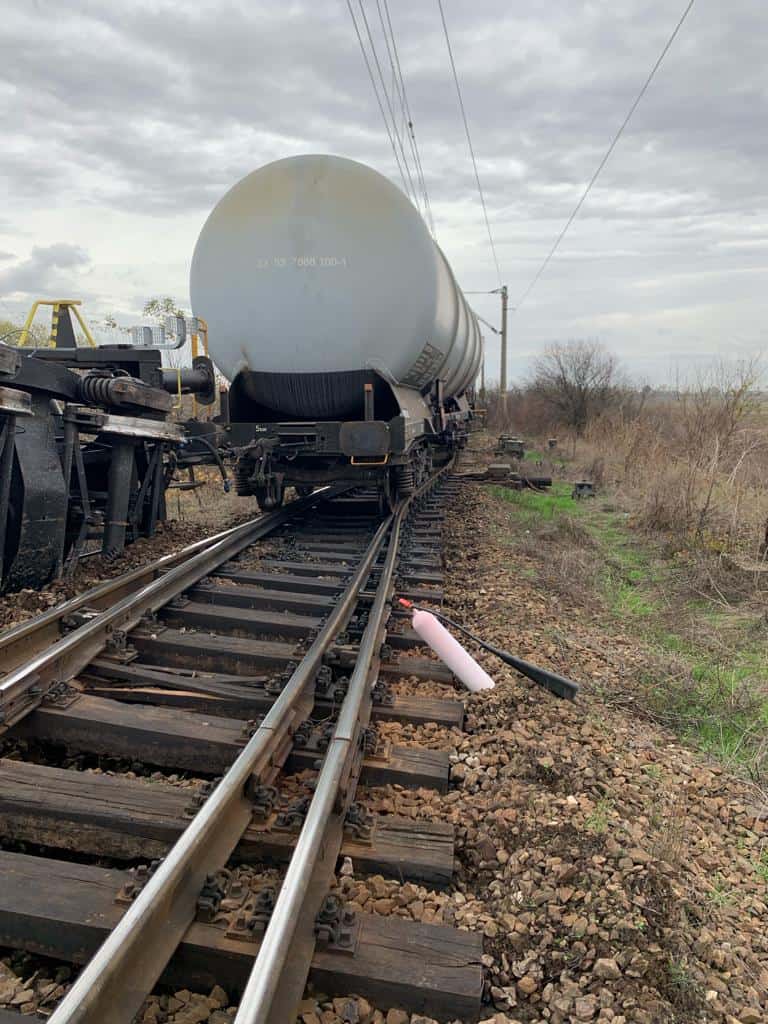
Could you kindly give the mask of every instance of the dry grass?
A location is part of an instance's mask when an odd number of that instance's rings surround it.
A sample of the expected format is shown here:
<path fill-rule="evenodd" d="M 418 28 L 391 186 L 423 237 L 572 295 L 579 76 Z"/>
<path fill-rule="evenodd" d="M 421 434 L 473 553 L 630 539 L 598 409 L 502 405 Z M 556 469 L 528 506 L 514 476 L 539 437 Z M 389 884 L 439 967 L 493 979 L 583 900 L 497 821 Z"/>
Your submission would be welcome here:
<path fill-rule="evenodd" d="M 219 471 L 216 467 L 206 466 L 195 466 L 194 471 L 194 482 L 200 485 L 188 490 L 173 486 L 168 490 L 166 498 L 168 518 L 171 521 L 194 524 L 210 522 L 213 533 L 218 528 L 223 529 L 232 524 L 233 520 L 259 515 L 259 510 L 255 498 L 238 497 L 235 493 L 233 484 L 229 493 L 225 492 Z M 186 484 L 190 482 L 186 471 L 178 471 L 174 483 Z"/>
<path fill-rule="evenodd" d="M 643 472 L 638 472 L 640 457 L 624 459 L 634 440 L 621 450 L 622 436 L 614 433 L 615 448 L 599 450 L 594 437 L 579 447 L 579 469 L 570 464 L 571 479 L 585 475 L 584 466 L 604 467 L 606 483 L 597 501 L 572 501 L 568 484 L 556 480 L 550 494 L 497 490 L 513 514 L 509 542 L 526 561 L 522 573 L 563 610 L 577 607 L 581 613 L 616 620 L 645 648 L 645 657 L 628 664 L 624 678 L 605 699 L 632 703 L 640 713 L 651 717 L 758 782 L 768 777 L 768 621 L 766 614 L 766 575 L 737 567 L 734 556 L 711 543 L 707 535 L 697 538 L 695 527 L 681 530 L 679 522 L 650 523 L 640 515 L 648 496 L 642 491 Z M 711 491 L 694 492 L 698 501 L 709 501 L 708 526 L 714 531 L 721 515 L 732 523 L 732 511 L 713 500 Z M 666 507 L 680 499 L 659 489 L 659 499 Z M 737 533 L 728 534 L 730 546 L 739 552 Z"/>
<path fill-rule="evenodd" d="M 578 440 L 563 436 L 563 428 L 551 421 L 552 413 L 529 388 L 504 399 L 489 395 L 489 426 L 497 430 L 533 431 L 543 447 L 546 436 L 561 434 L 558 455 L 570 456 L 573 473 L 592 480 L 600 490 L 608 490 L 633 516 L 634 524 L 653 537 L 663 539 L 672 553 L 694 557 L 696 585 L 717 596 L 720 577 L 729 588 L 735 584 L 734 572 L 744 574 L 741 587 L 768 594 L 768 398 L 756 390 L 760 374 L 756 363 L 712 366 L 692 381 L 666 393 L 628 391 L 625 402 L 592 419 Z"/>
<path fill-rule="evenodd" d="M 661 534 L 680 551 L 697 550 L 714 556 L 729 555 L 755 562 L 765 559 L 765 534 L 768 517 L 768 429 L 764 450 L 756 446 L 750 431 L 734 439 L 734 449 L 730 453 L 717 450 L 716 444 L 693 450 L 680 450 L 660 433 L 649 439 L 646 448 L 638 448 L 637 437 L 624 437 L 614 429 L 610 441 L 605 434 L 605 424 L 595 428 L 590 442 L 601 452 L 597 460 L 609 465 L 614 485 L 631 503 L 637 525 L 651 534 Z M 651 433 L 647 424 L 636 431 L 640 435 Z"/>

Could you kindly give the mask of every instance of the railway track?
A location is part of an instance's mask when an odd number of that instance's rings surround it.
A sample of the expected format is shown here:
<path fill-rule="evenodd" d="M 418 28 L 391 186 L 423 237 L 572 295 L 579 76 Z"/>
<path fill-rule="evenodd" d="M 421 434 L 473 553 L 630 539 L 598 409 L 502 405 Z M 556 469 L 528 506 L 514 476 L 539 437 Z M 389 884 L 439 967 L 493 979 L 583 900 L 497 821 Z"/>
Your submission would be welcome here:
<path fill-rule="evenodd" d="M 452 831 L 446 826 L 369 815 L 355 800 L 357 782 L 448 789 L 448 752 L 382 744 L 375 729 L 379 720 L 461 726 L 462 702 L 397 695 L 396 679 L 451 680 L 392 609 L 393 594 L 440 605 L 440 526 L 453 485 L 444 470 L 383 521 L 347 492 L 328 489 L 107 583 L 0 636 L 0 710 L 7 751 L 0 766 L 0 944 L 86 965 L 49 1019 L 56 1024 L 128 1024 L 158 981 L 194 988 L 218 984 L 241 995 L 236 1024 L 277 1024 L 293 1020 L 308 977 L 325 992 L 362 995 L 382 1004 L 470 1020 L 479 1010 L 482 985 L 480 936 L 439 925 L 351 913 L 331 891 L 340 856 L 352 857 L 356 871 L 446 886 L 452 874 Z M 80 770 L 121 760 L 160 781 Z M 173 785 L 180 774 L 193 776 L 189 785 Z"/>

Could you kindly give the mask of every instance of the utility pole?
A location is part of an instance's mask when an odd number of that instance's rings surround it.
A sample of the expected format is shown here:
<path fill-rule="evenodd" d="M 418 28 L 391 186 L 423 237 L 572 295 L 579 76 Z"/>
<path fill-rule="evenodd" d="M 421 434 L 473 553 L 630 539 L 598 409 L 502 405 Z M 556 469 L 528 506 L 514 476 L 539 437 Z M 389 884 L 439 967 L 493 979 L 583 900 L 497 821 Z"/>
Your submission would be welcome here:
<path fill-rule="evenodd" d="M 507 390 L 507 342 L 508 338 L 507 325 L 508 303 L 508 290 L 506 284 L 500 288 L 499 292 L 501 296 L 501 353 L 500 376 L 500 393 L 502 397 L 506 396 Z"/>
<path fill-rule="evenodd" d="M 488 292 L 469 292 L 464 294 L 499 294 L 501 298 L 501 331 L 477 314 L 477 319 L 491 330 L 495 334 L 500 336 L 501 342 L 501 359 L 499 389 L 500 395 L 503 399 L 507 392 L 507 379 L 508 303 L 508 287 L 504 285 L 498 289 Z M 485 391 L 485 357 L 483 353 L 483 361 L 481 367 L 481 392 Z"/>

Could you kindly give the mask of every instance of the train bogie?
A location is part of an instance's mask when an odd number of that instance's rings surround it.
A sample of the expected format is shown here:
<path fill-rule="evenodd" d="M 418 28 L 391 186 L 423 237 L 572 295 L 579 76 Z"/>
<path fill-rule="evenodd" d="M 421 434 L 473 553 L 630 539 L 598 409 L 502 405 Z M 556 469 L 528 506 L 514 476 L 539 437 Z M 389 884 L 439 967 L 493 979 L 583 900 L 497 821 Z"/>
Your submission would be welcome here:
<path fill-rule="evenodd" d="M 445 404 L 439 399 L 439 388 L 429 397 L 411 389 L 395 387 L 382 380 L 383 388 L 376 388 L 371 380 L 364 385 L 358 417 L 346 420 L 313 420 L 258 422 L 236 419 L 242 408 L 236 401 L 231 405 L 227 436 L 234 453 L 236 489 L 240 495 L 255 495 L 264 510 L 279 506 L 288 487 L 293 487 L 301 494 L 327 484 L 349 483 L 379 490 L 389 501 L 411 492 L 426 477 L 432 465 L 446 460 L 455 449 L 464 445 L 471 413 L 467 401 L 454 399 Z M 378 412 L 373 396 L 376 391 L 389 390 L 389 398 L 381 412 L 392 413 L 385 418 Z"/>

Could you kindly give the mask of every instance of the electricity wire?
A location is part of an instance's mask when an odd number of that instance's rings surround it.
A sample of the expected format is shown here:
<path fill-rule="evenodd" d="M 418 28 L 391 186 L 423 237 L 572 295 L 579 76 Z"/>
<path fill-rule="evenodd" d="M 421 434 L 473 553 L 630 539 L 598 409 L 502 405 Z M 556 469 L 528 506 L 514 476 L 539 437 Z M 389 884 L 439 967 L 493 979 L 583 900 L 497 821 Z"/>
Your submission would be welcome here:
<path fill-rule="evenodd" d="M 480 179 L 470 133 L 468 121 L 461 91 L 443 7 L 442 0 L 437 0 L 439 10 L 453 77 L 457 94 L 469 150 L 489 241 L 498 280 L 499 287 L 502 286 L 501 273 L 488 215 L 485 199 Z"/>
<path fill-rule="evenodd" d="M 405 192 L 408 193 L 408 187 L 400 159 L 385 112 L 373 72 L 352 5 L 351 0 L 346 0 L 348 8 L 363 57 L 378 105 L 395 159 Z"/>
<path fill-rule="evenodd" d="M 690 0 L 662 51 L 655 63 L 630 109 L 613 138 L 607 151 L 585 189 L 577 204 L 534 277 L 517 302 L 514 308 L 518 310 L 540 279 L 579 212 L 616 146 L 624 131 L 644 96 L 661 64 L 676 38 L 696 0 Z"/>
<path fill-rule="evenodd" d="M 376 6 L 392 74 L 393 94 L 398 100 L 402 117 L 402 126 L 403 134 L 407 135 L 415 166 L 417 182 L 424 205 L 424 217 L 428 215 L 428 201 L 417 147 L 415 143 L 415 137 L 408 107 L 404 83 L 388 6 L 385 1 L 387 20 L 389 32 L 385 23 L 381 0 L 376 0 Z"/>
<path fill-rule="evenodd" d="M 388 0 L 383 0 L 383 5 L 392 45 L 392 53 L 387 42 L 387 48 L 393 73 L 393 80 L 400 82 L 398 91 L 405 125 L 407 129 L 423 199 L 426 218 L 433 236 L 435 235 L 435 227 L 422 163 L 409 104 L 390 12 Z M 382 16 L 380 0 L 376 0 L 384 36 L 386 41 L 387 37 Z M 392 62 L 392 55 L 394 55 L 394 66 Z"/>
<path fill-rule="evenodd" d="M 418 208 L 418 195 L 412 177 L 404 146 L 397 125 L 397 121 L 389 94 L 368 20 L 362 0 L 358 0 L 360 10 L 374 61 L 376 66 L 392 124 L 392 130 L 399 146 L 410 188 L 405 190 Z"/>

